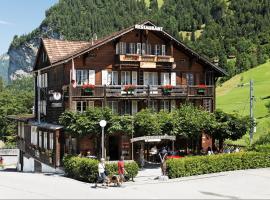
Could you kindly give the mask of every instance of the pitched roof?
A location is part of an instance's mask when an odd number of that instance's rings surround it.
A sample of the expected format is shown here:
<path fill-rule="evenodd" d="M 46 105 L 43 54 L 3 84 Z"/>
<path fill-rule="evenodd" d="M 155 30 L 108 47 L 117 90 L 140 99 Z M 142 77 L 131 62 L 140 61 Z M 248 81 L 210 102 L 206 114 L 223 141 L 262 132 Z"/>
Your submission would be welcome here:
<path fill-rule="evenodd" d="M 85 47 L 89 47 L 91 44 L 91 42 L 83 41 L 72 41 L 62 40 L 52 39 L 42 38 L 42 41 L 45 48 L 51 64 L 56 62 L 64 58 L 69 55 L 71 55 L 75 52 L 79 50 L 85 49 Z"/>
<path fill-rule="evenodd" d="M 113 40 L 120 37 L 125 34 L 135 29 L 135 24 L 125 29 L 113 33 L 108 36 L 93 42 L 81 41 L 68 41 L 64 40 L 46 39 L 42 39 L 46 50 L 49 56 L 50 62 L 52 66 L 60 64 L 64 62 L 68 62 L 72 58 L 76 57 L 96 48 Z M 170 34 L 163 30 L 160 31 L 168 38 L 172 40 L 177 44 L 183 48 L 188 52 L 194 56 L 200 61 L 211 67 L 221 75 L 227 75 L 227 72 L 214 64 L 206 58 L 200 55 L 196 52 L 187 46 L 170 35 Z M 148 20 L 138 24 L 143 25 L 150 25 L 155 26 L 155 24 Z"/>

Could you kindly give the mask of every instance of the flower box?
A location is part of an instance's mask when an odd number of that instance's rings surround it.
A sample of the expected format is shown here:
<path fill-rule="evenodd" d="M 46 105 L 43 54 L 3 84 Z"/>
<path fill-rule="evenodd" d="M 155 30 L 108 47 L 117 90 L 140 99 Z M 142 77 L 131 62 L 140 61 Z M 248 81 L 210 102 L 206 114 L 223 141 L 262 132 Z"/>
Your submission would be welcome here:
<path fill-rule="evenodd" d="M 173 86 L 171 85 L 166 85 L 162 86 L 162 91 L 163 95 L 170 95 L 173 88 Z"/>
<path fill-rule="evenodd" d="M 206 90 L 206 85 L 204 84 L 200 84 L 199 86 L 198 84 L 197 93 L 199 95 L 204 95 Z"/>
<path fill-rule="evenodd" d="M 125 85 L 123 89 L 124 92 L 126 92 L 126 94 L 134 94 L 134 89 L 135 91 L 136 87 L 137 86 L 133 85 L 129 84 L 131 85 Z"/>
<path fill-rule="evenodd" d="M 95 85 L 91 84 L 84 84 L 82 87 L 84 94 L 85 95 L 86 95 L 89 96 L 87 95 L 92 96 L 93 95 L 93 91 L 95 87 Z"/>

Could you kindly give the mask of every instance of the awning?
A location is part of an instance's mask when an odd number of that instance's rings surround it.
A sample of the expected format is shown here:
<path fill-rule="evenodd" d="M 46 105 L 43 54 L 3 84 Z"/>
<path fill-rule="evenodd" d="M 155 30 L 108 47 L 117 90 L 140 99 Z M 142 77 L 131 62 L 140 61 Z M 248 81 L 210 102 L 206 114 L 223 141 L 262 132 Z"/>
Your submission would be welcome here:
<path fill-rule="evenodd" d="M 176 136 L 162 135 L 158 135 L 156 136 L 147 136 L 137 137 L 130 139 L 130 141 L 131 143 L 139 141 L 152 142 L 160 142 L 162 140 L 170 140 L 174 141 L 176 140 Z"/>
<path fill-rule="evenodd" d="M 32 126 L 38 126 L 36 127 L 50 130 L 58 130 L 63 128 L 63 126 L 55 124 L 47 123 L 43 122 L 39 123 L 36 121 L 31 121 L 28 123 Z"/>

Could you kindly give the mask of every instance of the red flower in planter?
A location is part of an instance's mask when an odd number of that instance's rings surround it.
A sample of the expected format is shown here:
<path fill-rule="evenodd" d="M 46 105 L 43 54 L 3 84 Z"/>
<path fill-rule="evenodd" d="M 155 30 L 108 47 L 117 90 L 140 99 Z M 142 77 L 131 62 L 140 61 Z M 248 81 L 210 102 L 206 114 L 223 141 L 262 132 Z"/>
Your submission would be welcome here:
<path fill-rule="evenodd" d="M 207 88 L 206 87 L 206 85 L 204 84 L 200 84 L 199 83 L 198 88 L 203 89 Z"/>
<path fill-rule="evenodd" d="M 137 88 L 136 87 L 135 85 L 128 84 L 130 85 L 125 85 L 123 90 L 126 92 L 133 91 Z"/>
<path fill-rule="evenodd" d="M 169 85 L 166 85 L 162 86 L 162 89 L 167 90 L 172 90 L 173 88 L 173 86 L 168 84 Z"/>
<path fill-rule="evenodd" d="M 95 87 L 95 85 L 91 84 L 85 84 L 81 87 L 84 89 L 88 89 L 93 90 Z"/>

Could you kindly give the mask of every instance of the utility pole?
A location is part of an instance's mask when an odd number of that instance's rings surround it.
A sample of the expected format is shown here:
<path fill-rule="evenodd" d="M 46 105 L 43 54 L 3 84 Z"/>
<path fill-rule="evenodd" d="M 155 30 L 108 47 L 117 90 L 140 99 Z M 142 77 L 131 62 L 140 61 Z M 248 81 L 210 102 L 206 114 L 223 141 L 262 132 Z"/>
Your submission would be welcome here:
<path fill-rule="evenodd" d="M 254 129 L 254 119 L 253 104 L 254 99 L 253 86 L 253 80 L 250 80 L 250 144 L 252 144 Z"/>

